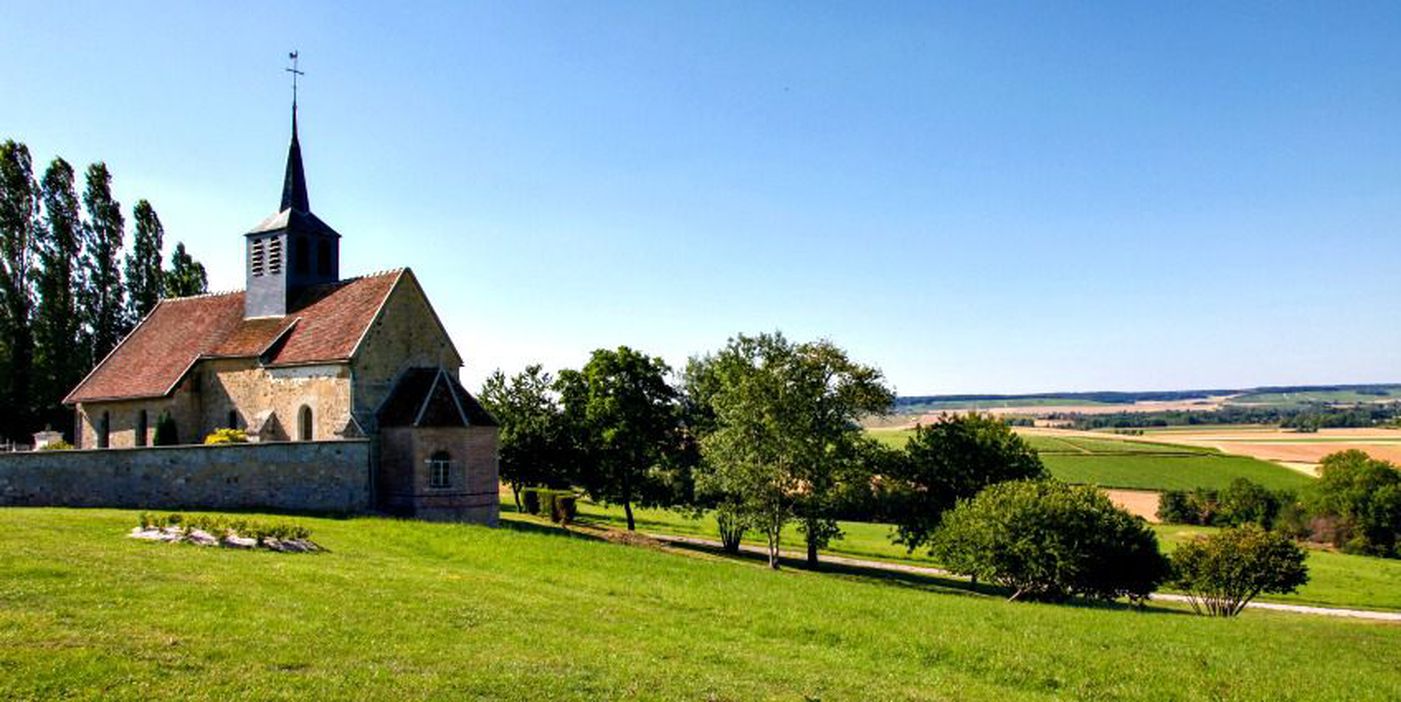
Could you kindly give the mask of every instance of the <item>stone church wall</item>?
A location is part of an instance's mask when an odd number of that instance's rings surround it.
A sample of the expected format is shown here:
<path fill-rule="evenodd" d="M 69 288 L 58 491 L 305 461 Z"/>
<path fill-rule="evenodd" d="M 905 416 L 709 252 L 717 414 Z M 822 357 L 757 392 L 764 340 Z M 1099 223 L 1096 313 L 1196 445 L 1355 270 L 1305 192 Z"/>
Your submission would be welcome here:
<path fill-rule="evenodd" d="M 438 322 L 424 292 L 408 271 L 387 298 L 383 310 L 369 329 L 352 364 L 354 374 L 354 396 L 359 419 L 367 432 L 376 432 L 374 414 L 390 393 L 400 374 L 408 368 L 442 367 L 455 374 L 462 363 L 449 338 Z"/>
<path fill-rule="evenodd" d="M 275 441 L 297 440 L 299 410 L 304 406 L 312 411 L 312 440 L 340 439 L 350 420 L 350 368 L 343 364 L 285 367 L 261 367 L 252 359 L 207 360 L 201 364 L 202 384 L 202 423 L 207 431 L 228 426 L 230 411 L 236 411 L 237 428 L 244 429 L 261 422 L 259 417 L 248 415 L 254 410 L 275 413 L 276 424 L 264 438 Z"/>
<path fill-rule="evenodd" d="M 428 520 L 449 521 L 467 521 L 496 525 L 499 515 L 498 430 L 494 427 L 387 427 L 382 430 L 379 470 L 379 490 L 385 509 L 394 513 Z M 439 451 L 447 452 L 453 462 L 451 485 L 447 488 L 435 488 L 430 485 L 429 459 Z"/>
<path fill-rule="evenodd" d="M 370 510 L 369 460 L 370 441 L 339 441 L 38 452 L 0 454 L 0 506 L 117 507 L 166 510 L 183 509 L 256 509 L 340 513 L 358 513 Z"/>
<path fill-rule="evenodd" d="M 175 422 L 179 440 L 183 443 L 200 443 L 205 435 L 198 397 L 191 392 L 194 384 L 193 376 L 182 382 L 172 397 L 104 402 L 82 403 L 77 407 L 75 437 L 78 448 L 94 449 L 99 447 L 98 430 L 103 414 L 107 415 L 109 427 L 108 447 L 113 448 L 128 448 L 152 444 L 157 422 L 163 414 L 169 413 Z M 137 436 L 141 411 L 146 411 L 146 430 L 144 442 L 139 441 Z"/>

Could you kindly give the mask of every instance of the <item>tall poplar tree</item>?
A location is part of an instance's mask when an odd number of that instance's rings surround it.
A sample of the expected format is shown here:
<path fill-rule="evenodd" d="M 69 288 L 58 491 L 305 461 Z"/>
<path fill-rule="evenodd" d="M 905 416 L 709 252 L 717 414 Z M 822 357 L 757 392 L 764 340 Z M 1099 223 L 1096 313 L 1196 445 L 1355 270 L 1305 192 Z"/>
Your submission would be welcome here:
<path fill-rule="evenodd" d="M 125 261 L 125 276 L 128 305 L 127 319 L 135 322 L 143 319 L 158 302 L 164 290 L 162 265 L 163 227 L 155 211 L 147 200 L 143 199 L 138 201 L 133 210 L 134 232 L 132 248 Z"/>
<path fill-rule="evenodd" d="M 36 251 L 38 260 L 36 283 L 38 297 L 33 326 L 36 344 L 35 403 L 42 414 L 41 421 L 56 427 L 63 425 L 66 414 L 60 404 L 62 398 L 84 376 L 86 354 L 81 350 L 79 309 L 76 296 L 80 283 L 74 268 L 81 252 L 82 228 L 78 197 L 75 188 L 75 174 L 71 165 L 61 158 L 55 158 L 45 171 L 40 190 L 44 213 L 43 225 L 37 229 Z"/>
<path fill-rule="evenodd" d="M 0 147 L 0 325 L 7 355 L 4 405 L 0 421 L 12 439 L 28 425 L 32 404 L 30 393 L 33 364 L 33 337 L 30 325 L 33 303 L 33 258 L 34 234 L 38 221 L 37 186 L 33 177 L 32 160 L 26 145 L 7 139 Z"/>
<path fill-rule="evenodd" d="M 113 198 L 111 191 L 111 177 L 104 162 L 89 165 L 86 175 L 86 188 L 83 199 L 87 216 L 83 226 L 84 240 L 82 291 L 79 301 L 83 310 L 90 357 L 86 365 L 90 367 L 104 358 L 121 339 L 127 328 L 119 266 L 119 258 L 123 242 L 124 222 L 119 203 Z"/>
<path fill-rule="evenodd" d="M 204 266 L 187 253 L 184 242 L 178 242 L 171 256 L 171 268 L 163 274 L 164 297 L 172 298 L 204 294 L 208 291 L 207 275 Z"/>

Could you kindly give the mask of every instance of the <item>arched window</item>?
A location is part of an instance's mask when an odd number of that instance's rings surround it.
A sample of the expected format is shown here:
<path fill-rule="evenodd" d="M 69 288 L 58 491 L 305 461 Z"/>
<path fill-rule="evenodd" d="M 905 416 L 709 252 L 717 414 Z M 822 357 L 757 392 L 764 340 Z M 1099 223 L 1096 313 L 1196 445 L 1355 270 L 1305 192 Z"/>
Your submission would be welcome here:
<path fill-rule="evenodd" d="M 138 412 L 135 437 L 135 445 L 138 447 L 143 447 L 147 445 L 148 422 L 148 415 L 147 411 L 143 409 Z"/>
<path fill-rule="evenodd" d="M 298 440 L 303 441 L 310 441 L 314 439 L 313 428 L 313 415 L 310 407 L 303 405 L 298 412 Z"/>
<path fill-rule="evenodd" d="M 317 265 L 317 273 L 321 276 L 331 276 L 332 261 L 331 258 L 332 254 L 331 241 L 323 239 L 318 242 Z"/>
<path fill-rule="evenodd" d="M 109 412 L 104 411 L 100 418 L 97 430 L 97 440 L 98 448 L 108 448 L 110 435 L 110 416 Z"/>
<path fill-rule="evenodd" d="M 239 429 L 239 418 L 237 410 L 231 409 L 228 414 L 228 420 L 227 427 L 231 429 Z"/>
<path fill-rule="evenodd" d="M 437 451 L 427 460 L 429 471 L 429 488 L 451 488 L 451 468 L 452 464 L 451 455 L 445 451 Z"/>
<path fill-rule="evenodd" d="M 299 274 L 306 274 L 310 271 L 309 262 L 309 245 L 305 236 L 296 237 L 294 256 L 295 257 L 294 268 L 295 272 Z"/>

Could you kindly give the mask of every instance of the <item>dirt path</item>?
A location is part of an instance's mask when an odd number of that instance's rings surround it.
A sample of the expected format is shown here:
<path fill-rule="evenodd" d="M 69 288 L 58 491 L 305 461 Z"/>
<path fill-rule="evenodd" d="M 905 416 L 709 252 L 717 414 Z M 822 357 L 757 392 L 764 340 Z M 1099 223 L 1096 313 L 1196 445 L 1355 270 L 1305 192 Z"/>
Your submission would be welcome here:
<path fill-rule="evenodd" d="M 1305 614 L 1401 623 L 1401 612 L 1392 612 L 1261 602 L 1248 603 L 1247 608 Z M 845 566 L 911 574 L 964 579 L 960 576 L 939 568 L 837 556 L 824 553 L 820 556 L 823 562 Z M 718 541 L 693 537 L 656 534 L 646 534 L 651 538 L 666 544 L 717 549 L 722 546 Z M 1189 599 L 1183 595 L 1161 593 L 1152 595 L 1152 600 L 1182 603 L 1188 603 Z M 741 549 L 747 553 L 766 555 L 768 550 L 760 546 L 742 545 Z M 781 551 L 782 558 L 801 560 L 806 555 L 790 551 Z"/>

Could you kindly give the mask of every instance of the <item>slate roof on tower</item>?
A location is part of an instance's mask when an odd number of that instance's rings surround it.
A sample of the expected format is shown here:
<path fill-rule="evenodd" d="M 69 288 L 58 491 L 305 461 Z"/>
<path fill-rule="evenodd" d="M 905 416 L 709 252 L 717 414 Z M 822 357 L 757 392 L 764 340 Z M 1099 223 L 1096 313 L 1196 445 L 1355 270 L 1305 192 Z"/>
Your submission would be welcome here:
<path fill-rule="evenodd" d="M 303 233 L 340 237 L 339 233 L 311 212 L 298 132 L 296 108 L 294 104 L 292 118 L 292 133 L 285 170 L 283 191 L 278 212 L 266 218 L 249 231 L 249 235 L 286 229 Z"/>
<path fill-rule="evenodd" d="M 265 366 L 286 366 L 349 361 L 395 286 L 414 275 L 407 268 L 301 289 L 289 313 L 281 317 L 244 319 L 244 291 L 164 300 L 67 396 L 64 404 L 94 401 L 162 397 L 172 393 L 186 374 L 199 360 L 221 358 L 257 358 Z"/>

